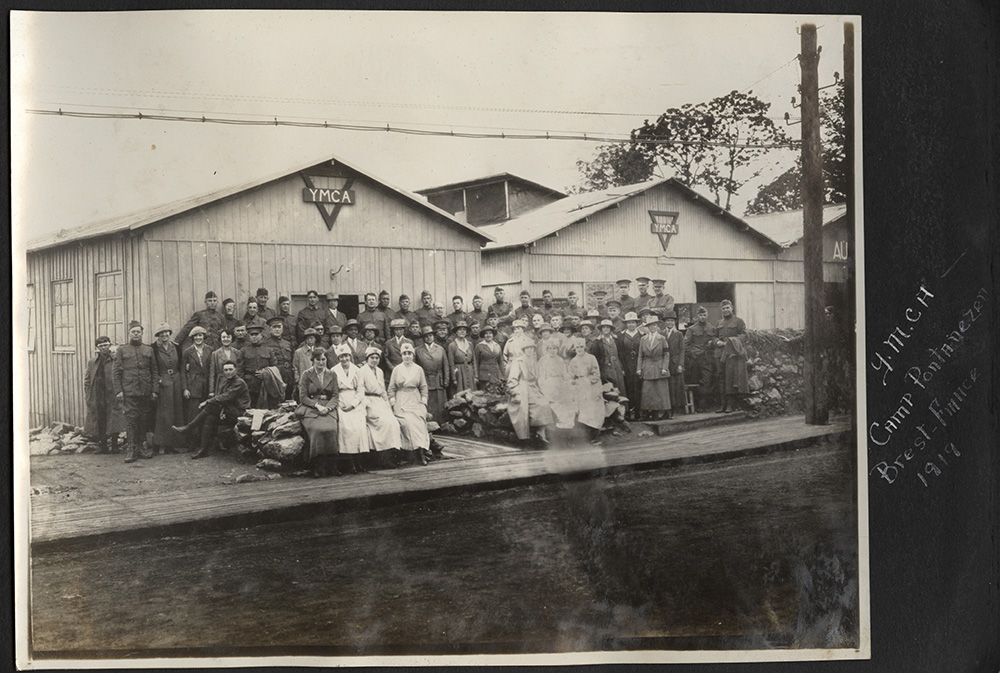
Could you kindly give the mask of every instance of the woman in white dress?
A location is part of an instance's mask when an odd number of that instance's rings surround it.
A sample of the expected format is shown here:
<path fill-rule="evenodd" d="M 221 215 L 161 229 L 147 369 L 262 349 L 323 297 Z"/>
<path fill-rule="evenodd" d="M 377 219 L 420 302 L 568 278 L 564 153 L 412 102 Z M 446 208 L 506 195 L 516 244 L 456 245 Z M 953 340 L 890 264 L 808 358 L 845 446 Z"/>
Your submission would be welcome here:
<path fill-rule="evenodd" d="M 400 425 L 403 451 L 407 452 L 410 463 L 428 464 L 427 455 L 430 451 L 430 437 L 427 427 L 427 414 L 428 388 L 424 371 L 414 363 L 415 348 L 405 341 L 399 350 L 403 361 L 393 368 L 387 390 L 391 406 Z"/>
<path fill-rule="evenodd" d="M 559 356 L 560 341 L 553 337 L 547 337 L 539 340 L 539 346 L 543 348 L 543 352 L 537 363 L 538 386 L 547 401 L 555 417 L 557 428 L 569 430 L 573 428 L 576 414 L 576 408 L 569 383 L 566 362 L 563 358 Z"/>
<path fill-rule="evenodd" d="M 402 444 L 400 427 L 390 405 L 382 371 L 379 367 L 381 352 L 380 348 L 369 346 L 365 354 L 365 362 L 359 375 L 359 392 L 364 393 L 366 405 L 366 422 L 372 450 L 378 454 L 378 462 L 382 467 L 395 468 L 397 454 Z"/>
<path fill-rule="evenodd" d="M 595 356 L 587 352 L 586 342 L 583 338 L 577 337 L 570 340 L 574 354 L 567 367 L 575 402 L 578 422 L 587 427 L 591 443 L 599 443 L 600 430 L 605 418 L 605 412 L 599 364 Z"/>
<path fill-rule="evenodd" d="M 353 362 L 353 354 L 349 346 L 341 344 L 334 349 L 339 363 L 333 370 L 336 374 L 338 389 L 339 452 L 342 459 L 350 459 L 353 471 L 367 471 L 359 459 L 370 451 L 370 443 L 366 421 L 366 399 L 359 389 L 359 380 L 360 370 Z"/>
<path fill-rule="evenodd" d="M 508 413 L 518 439 L 523 441 L 531 439 L 531 431 L 534 427 L 541 446 L 546 448 L 549 443 L 545 427 L 555 422 L 554 416 L 545 397 L 538 386 L 538 366 L 535 354 L 535 344 L 530 341 L 516 340 L 522 343 L 512 350 L 513 357 L 508 374 L 507 385 L 511 395 L 508 407 Z"/>

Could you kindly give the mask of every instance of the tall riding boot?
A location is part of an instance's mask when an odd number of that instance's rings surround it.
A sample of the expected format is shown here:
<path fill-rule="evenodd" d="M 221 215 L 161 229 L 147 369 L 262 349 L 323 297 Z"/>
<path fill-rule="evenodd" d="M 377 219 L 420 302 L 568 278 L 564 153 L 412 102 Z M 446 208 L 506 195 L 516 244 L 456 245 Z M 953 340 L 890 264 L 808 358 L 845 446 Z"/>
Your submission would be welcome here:
<path fill-rule="evenodd" d="M 125 463 L 132 463 L 136 461 L 136 437 L 137 433 L 133 427 L 129 426 L 127 429 L 126 450 L 126 454 L 124 460 Z"/>

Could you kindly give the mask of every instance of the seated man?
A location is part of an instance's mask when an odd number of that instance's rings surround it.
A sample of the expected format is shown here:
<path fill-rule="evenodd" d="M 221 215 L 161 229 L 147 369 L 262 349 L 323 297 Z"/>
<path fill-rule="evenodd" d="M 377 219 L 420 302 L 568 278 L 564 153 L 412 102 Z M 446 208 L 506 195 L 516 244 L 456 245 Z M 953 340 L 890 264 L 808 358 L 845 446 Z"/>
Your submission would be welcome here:
<path fill-rule="evenodd" d="M 190 458 L 196 459 L 208 456 L 220 422 L 225 427 L 230 428 L 234 427 L 238 419 L 250 406 L 250 396 L 248 387 L 245 381 L 236 375 L 236 362 L 228 361 L 223 364 L 222 369 L 224 378 L 214 396 L 202 402 L 199 406 L 200 411 L 197 416 L 184 426 L 171 426 L 174 431 L 181 434 L 202 425 L 200 447 Z"/>

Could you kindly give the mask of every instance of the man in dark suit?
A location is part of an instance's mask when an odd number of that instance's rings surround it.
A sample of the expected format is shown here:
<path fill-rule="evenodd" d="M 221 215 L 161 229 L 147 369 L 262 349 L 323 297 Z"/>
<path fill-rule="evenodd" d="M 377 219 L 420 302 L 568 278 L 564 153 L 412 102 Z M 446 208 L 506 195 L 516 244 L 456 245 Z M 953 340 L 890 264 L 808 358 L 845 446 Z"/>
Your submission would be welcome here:
<path fill-rule="evenodd" d="M 376 337 L 380 340 L 384 341 L 389 335 L 389 321 L 386 315 L 378 307 L 378 297 L 373 293 L 370 292 L 365 294 L 365 310 L 358 315 L 357 320 L 360 325 L 374 324 L 376 328 Z"/>
<path fill-rule="evenodd" d="M 497 285 L 494 290 L 495 302 L 488 307 L 487 314 L 496 316 L 498 320 L 498 326 L 505 326 L 510 330 L 510 324 L 513 319 L 513 305 L 505 300 L 505 289 Z"/>
<path fill-rule="evenodd" d="M 205 296 L 205 309 L 195 312 L 176 335 L 174 343 L 182 347 L 195 326 L 201 326 L 206 332 L 205 341 L 211 350 L 217 348 L 221 345 L 219 341 L 219 331 L 223 328 L 225 321 L 222 315 L 217 310 L 219 300 L 217 294 L 213 291 L 208 291 Z"/>
<path fill-rule="evenodd" d="M 531 304 L 531 300 L 530 293 L 526 290 L 522 290 L 519 295 L 520 304 L 513 312 L 513 320 L 523 320 L 530 326 L 533 316 L 538 312 Z"/>
<path fill-rule="evenodd" d="M 296 320 L 296 337 L 299 344 L 303 341 L 306 330 L 311 329 L 314 321 L 324 321 L 326 317 L 325 311 L 319 304 L 319 296 L 316 290 L 312 289 L 307 292 L 307 306 L 298 312 Z"/>
<path fill-rule="evenodd" d="M 229 428 L 234 427 L 239 418 L 251 405 L 249 389 L 247 383 L 236 375 L 236 363 L 228 361 L 223 364 L 222 371 L 224 378 L 215 395 L 199 404 L 200 413 L 185 426 L 172 426 L 173 430 L 182 434 L 202 424 L 200 447 L 190 458 L 197 459 L 207 456 L 215 439 L 218 426 L 221 424 Z"/>
<path fill-rule="evenodd" d="M 390 328 L 393 335 L 384 343 L 384 352 L 385 356 L 383 359 L 386 364 L 389 374 L 393 368 L 402 362 L 401 348 L 405 343 L 415 347 L 414 342 L 403 334 L 408 326 L 404 319 L 397 318 L 390 322 Z"/>
<path fill-rule="evenodd" d="M 675 414 L 683 413 L 686 398 L 685 389 L 684 365 L 685 359 L 685 346 L 684 335 L 676 327 L 676 314 L 672 309 L 664 313 L 665 328 L 664 335 L 666 337 L 669 355 L 670 387 L 670 395 L 672 408 L 667 418 L 673 418 Z"/>
<path fill-rule="evenodd" d="M 291 399 L 295 382 L 292 371 L 292 364 L 294 352 L 293 346 L 284 337 L 283 331 L 285 323 L 281 316 L 275 316 L 268 321 L 268 327 L 270 331 L 269 337 L 263 341 L 264 345 L 271 348 L 274 358 L 274 366 L 278 367 L 285 385 L 285 399 Z"/>

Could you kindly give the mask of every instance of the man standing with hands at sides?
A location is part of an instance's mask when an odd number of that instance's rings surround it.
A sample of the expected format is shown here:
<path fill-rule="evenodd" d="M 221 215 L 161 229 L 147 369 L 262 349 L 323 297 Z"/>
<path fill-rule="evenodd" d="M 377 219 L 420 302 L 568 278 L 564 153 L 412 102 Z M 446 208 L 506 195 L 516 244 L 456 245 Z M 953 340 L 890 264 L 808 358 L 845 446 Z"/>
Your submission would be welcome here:
<path fill-rule="evenodd" d="M 267 303 L 269 299 L 269 294 L 267 288 L 258 288 L 256 292 L 256 298 L 258 306 L 258 314 L 265 322 L 271 318 L 276 316 L 277 312 L 272 308 L 268 307 Z"/>
<path fill-rule="evenodd" d="M 531 304 L 531 300 L 530 293 L 526 290 L 522 290 L 519 295 L 520 304 L 513 312 L 513 320 L 522 320 L 531 325 L 533 315 L 538 312 Z"/>
<path fill-rule="evenodd" d="M 402 354 L 402 347 L 406 344 L 412 346 L 416 346 L 409 338 L 404 335 L 407 327 L 406 321 L 400 318 L 396 318 L 390 322 L 390 328 L 392 332 L 392 336 L 384 343 L 384 360 L 388 368 L 389 374 L 398 365 L 403 361 Z"/>
<path fill-rule="evenodd" d="M 543 305 L 539 311 L 542 314 L 544 323 L 551 323 L 552 317 L 556 315 L 562 316 L 562 311 L 553 304 L 553 293 L 547 289 L 542 292 Z"/>
<path fill-rule="evenodd" d="M 152 404 L 156 401 L 159 382 L 159 375 L 152 347 L 142 343 L 143 327 L 137 320 L 129 323 L 129 342 L 117 348 L 114 355 L 112 374 L 117 398 L 122 400 L 127 436 L 125 463 L 135 462 L 137 454 L 144 458 L 152 458 L 152 451 L 147 447 L 139 447 L 145 440 L 146 431 L 149 425 Z"/>
<path fill-rule="evenodd" d="M 178 433 L 183 434 L 202 425 L 199 448 L 190 458 L 195 459 L 203 458 L 209 454 L 220 423 L 230 429 L 235 426 L 238 419 L 251 405 L 248 384 L 238 376 L 236 363 L 227 360 L 222 366 L 223 378 L 215 395 L 199 404 L 199 413 L 184 426 L 173 426 L 172 429 Z"/>
<path fill-rule="evenodd" d="M 586 311 L 578 306 L 579 298 L 575 290 L 570 290 L 567 296 L 568 306 L 562 310 L 564 318 L 576 317 L 578 321 L 586 317 Z"/>
<path fill-rule="evenodd" d="M 715 350 L 715 343 L 717 339 L 717 331 L 715 327 L 707 322 L 708 312 L 704 306 L 697 308 L 696 315 L 696 322 L 688 326 L 685 336 L 686 368 L 686 382 L 693 384 L 698 384 L 698 409 L 705 410 L 709 408 L 714 389 L 716 365 Z"/>
<path fill-rule="evenodd" d="M 487 312 L 488 316 L 495 316 L 498 320 L 497 327 L 505 325 L 509 327 L 513 319 L 513 306 L 505 300 L 505 290 L 498 285 L 494 290 L 495 302 L 489 306 Z"/>
<path fill-rule="evenodd" d="M 675 414 L 683 412 L 686 397 L 684 372 L 685 356 L 685 346 L 684 335 L 676 329 L 676 314 L 673 310 L 665 311 L 664 318 L 665 328 L 664 335 L 667 342 L 669 357 L 671 410 L 667 413 L 667 418 L 673 418 Z"/>
<path fill-rule="evenodd" d="M 475 322 L 479 324 L 481 328 L 486 325 L 486 321 L 488 317 L 488 312 L 483 309 L 483 299 L 479 295 L 475 295 L 472 300 L 473 310 L 467 314 L 467 320 L 471 328 L 472 323 Z"/>
<path fill-rule="evenodd" d="M 337 326 L 342 332 L 347 325 L 348 319 L 344 313 L 339 311 L 339 296 L 331 292 L 326 295 L 328 309 L 321 320 L 324 329 L 327 335 L 333 334 L 333 327 Z M 320 342 L 324 341 L 321 334 Z"/>
<path fill-rule="evenodd" d="M 749 392 L 745 344 L 746 326 L 743 320 L 735 316 L 732 302 L 728 299 L 721 302 L 723 317 L 716 326 L 718 339 L 716 344 L 720 362 L 720 371 L 719 371 L 721 406 L 717 413 L 725 413 L 736 411 L 740 398 Z"/>
<path fill-rule="evenodd" d="M 296 318 L 290 314 L 291 302 L 290 298 L 286 296 L 280 296 L 278 304 L 279 311 L 277 317 L 281 319 L 283 324 L 282 337 L 291 344 L 293 348 L 295 347 L 296 333 L 296 326 L 297 328 Z"/>
<path fill-rule="evenodd" d="M 117 442 L 119 434 L 126 427 L 122 409 L 122 402 L 117 397 L 113 383 L 113 359 L 110 337 L 101 336 L 96 339 L 97 356 L 88 363 L 84 381 L 87 409 L 84 433 L 98 440 L 99 445 L 98 454 L 119 453 Z M 110 451 L 108 447 L 108 438 L 112 441 Z"/>
<path fill-rule="evenodd" d="M 434 330 L 432 326 L 424 326 L 422 330 L 423 343 L 415 348 L 415 361 L 424 371 L 428 389 L 428 411 L 438 423 L 447 422 L 445 407 L 447 396 L 446 390 L 450 382 L 448 362 L 444 348 L 435 342 Z"/>
<path fill-rule="evenodd" d="M 653 297 L 648 292 L 650 280 L 648 277 L 641 276 L 636 279 L 637 287 L 639 292 L 638 296 L 634 299 L 634 308 L 631 310 L 637 311 L 648 306 Z"/>
<path fill-rule="evenodd" d="M 225 324 L 225 319 L 217 310 L 219 300 L 217 294 L 213 291 L 208 291 L 205 296 L 205 302 L 206 308 L 195 313 L 191 317 L 178 333 L 174 341 L 179 346 L 183 347 L 186 340 L 191 333 L 194 327 L 199 326 L 205 330 L 205 337 L 204 341 L 211 350 L 219 346 L 219 333 Z"/>
<path fill-rule="evenodd" d="M 452 300 L 453 311 L 446 316 L 450 324 L 449 329 L 454 330 L 455 326 L 460 322 L 465 323 L 468 327 L 468 320 L 466 312 L 464 310 L 464 299 L 459 295 L 455 295 Z"/>
<path fill-rule="evenodd" d="M 247 306 L 243 321 L 248 328 L 252 326 L 258 326 L 262 327 L 266 326 L 266 319 L 261 316 L 259 312 L 259 304 L 256 298 L 250 297 L 247 302 Z"/>
<path fill-rule="evenodd" d="M 275 316 L 268 321 L 268 327 L 270 331 L 269 337 L 263 341 L 264 345 L 271 349 L 274 360 L 273 365 L 278 368 L 285 386 L 283 399 L 290 399 L 296 382 L 293 378 L 292 371 L 293 347 L 283 336 L 284 322 L 281 316 Z"/>
<path fill-rule="evenodd" d="M 617 299 L 620 303 L 621 312 L 630 312 L 638 310 L 635 304 L 635 300 L 629 293 L 631 282 L 629 279 L 621 279 L 616 282 L 616 286 L 618 293 Z"/>
<path fill-rule="evenodd" d="M 650 298 L 647 304 L 647 308 L 662 312 L 674 310 L 674 298 L 668 294 L 664 294 L 664 290 L 665 280 L 661 279 L 654 279 L 652 282 L 654 293 Z"/>
<path fill-rule="evenodd" d="M 223 324 L 221 329 L 227 329 L 231 336 L 233 334 L 233 330 L 239 321 L 238 317 L 236 315 L 236 303 L 234 299 L 228 297 L 222 301 L 222 316 Z"/>
<path fill-rule="evenodd" d="M 622 364 L 626 396 L 629 400 L 627 418 L 634 421 L 638 419 L 638 411 L 641 407 L 642 378 L 638 373 L 638 358 L 639 348 L 642 336 L 638 330 L 639 318 L 635 312 L 627 312 L 624 317 L 625 329 L 618 337 L 619 358 Z"/>
<path fill-rule="evenodd" d="M 260 397 L 264 370 L 275 364 L 275 359 L 270 349 L 262 343 L 263 326 L 255 325 L 248 329 L 249 335 L 249 343 L 241 350 L 243 361 L 243 370 L 246 383 L 248 387 L 252 405 L 257 404 Z"/>
<path fill-rule="evenodd" d="M 433 306 L 433 299 L 432 295 L 429 291 L 425 290 L 420 294 L 421 306 L 415 312 L 416 316 L 420 322 L 422 328 L 428 326 L 432 326 L 433 322 L 436 318 Z"/>
<path fill-rule="evenodd" d="M 387 321 L 390 322 L 397 317 L 395 311 L 393 311 L 390 305 L 391 299 L 389 292 L 383 289 L 379 294 L 377 309 L 385 315 Z"/>
<path fill-rule="evenodd" d="M 403 319 L 408 327 L 417 318 L 415 312 L 411 310 L 411 301 L 408 295 L 404 294 L 400 294 L 398 301 L 398 309 L 395 313 L 395 317 L 398 319 Z"/>
<path fill-rule="evenodd" d="M 357 320 L 361 326 L 372 324 L 376 327 L 376 337 L 383 342 L 389 335 L 388 321 L 385 314 L 378 307 L 378 301 L 377 296 L 370 292 L 365 294 L 364 298 L 366 306 L 364 311 L 359 314 Z"/>
<path fill-rule="evenodd" d="M 312 289 L 307 292 L 307 306 L 300 310 L 296 317 L 296 336 L 299 343 L 304 341 L 306 331 L 312 328 L 313 321 L 322 321 L 326 319 L 325 311 L 319 304 L 319 296 L 316 290 Z"/>

